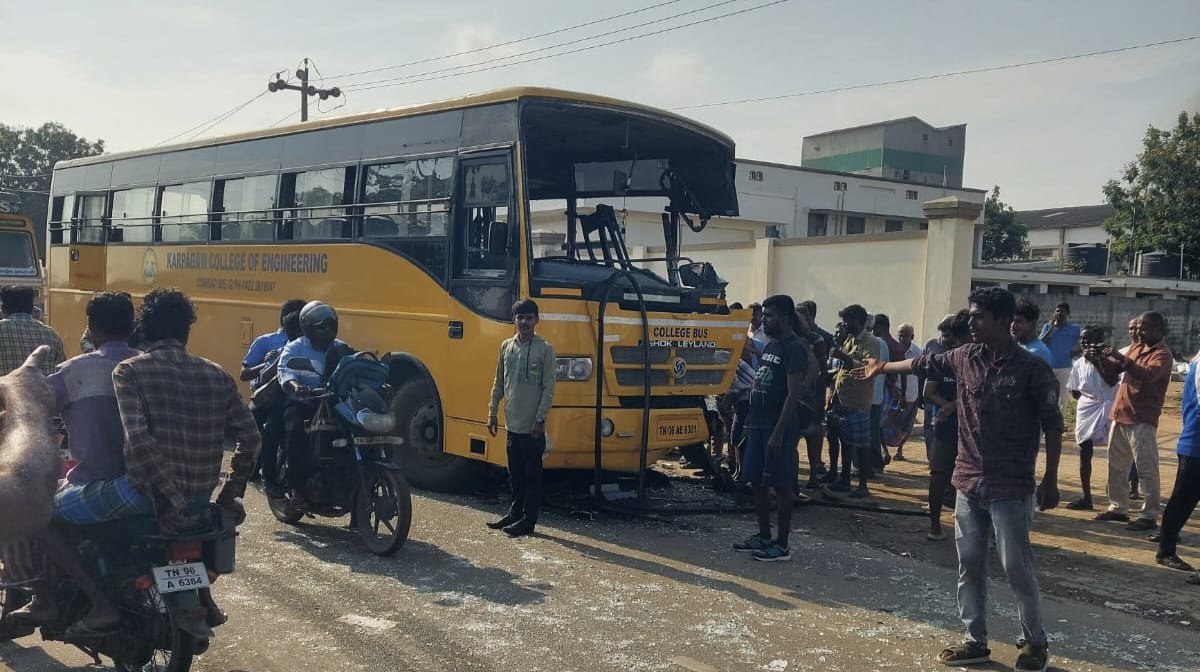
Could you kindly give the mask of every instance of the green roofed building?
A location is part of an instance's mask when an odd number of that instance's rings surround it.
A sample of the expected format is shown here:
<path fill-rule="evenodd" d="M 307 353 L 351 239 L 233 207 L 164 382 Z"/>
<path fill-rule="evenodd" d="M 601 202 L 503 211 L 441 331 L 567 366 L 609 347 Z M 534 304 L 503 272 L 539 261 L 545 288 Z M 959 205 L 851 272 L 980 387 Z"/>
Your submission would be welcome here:
<path fill-rule="evenodd" d="M 853 173 L 914 183 L 957 188 L 962 188 L 966 128 L 964 124 L 936 128 L 916 117 L 902 118 L 808 136 L 803 139 L 801 167 Z"/>

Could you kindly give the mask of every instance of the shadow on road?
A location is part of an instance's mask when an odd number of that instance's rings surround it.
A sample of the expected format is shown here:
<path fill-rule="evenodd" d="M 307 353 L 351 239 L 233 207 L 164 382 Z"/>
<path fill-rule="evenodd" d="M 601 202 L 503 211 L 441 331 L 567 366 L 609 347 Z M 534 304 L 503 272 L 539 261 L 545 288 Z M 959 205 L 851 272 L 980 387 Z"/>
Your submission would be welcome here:
<path fill-rule="evenodd" d="M 372 556 L 362 545 L 357 533 L 347 529 L 323 525 L 303 525 L 293 529 L 276 531 L 276 540 L 305 551 L 326 562 L 348 565 L 353 572 L 390 578 L 419 592 L 433 594 L 446 593 L 436 604 L 443 606 L 458 606 L 465 594 L 490 603 L 505 605 L 541 604 L 552 586 L 542 583 L 521 582 L 520 577 L 501 568 L 480 566 L 465 557 L 452 554 L 424 541 L 409 539 L 394 558 Z"/>

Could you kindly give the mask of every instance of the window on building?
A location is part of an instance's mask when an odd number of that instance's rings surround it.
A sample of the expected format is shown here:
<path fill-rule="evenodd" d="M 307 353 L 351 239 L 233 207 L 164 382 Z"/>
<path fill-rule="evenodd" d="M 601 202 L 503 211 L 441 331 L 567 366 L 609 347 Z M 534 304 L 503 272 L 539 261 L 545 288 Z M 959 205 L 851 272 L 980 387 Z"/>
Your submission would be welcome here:
<path fill-rule="evenodd" d="M 847 191 L 847 183 L 844 181 L 834 181 L 834 191 Z"/>
<path fill-rule="evenodd" d="M 947 139 L 947 146 L 949 147 L 953 147 L 953 138 L 951 137 Z"/>
<path fill-rule="evenodd" d="M 764 178 L 763 171 L 751 170 L 749 173 L 749 180 L 754 181 L 762 182 Z"/>
<path fill-rule="evenodd" d="M 827 224 L 828 218 L 827 214 L 823 213 L 814 213 L 810 212 L 808 215 L 808 222 L 807 237 L 819 237 L 828 235 L 828 228 Z"/>
<path fill-rule="evenodd" d="M 865 231 L 865 217 L 857 216 L 848 216 L 846 219 L 846 234 L 850 235 L 855 234 L 863 234 Z"/>
<path fill-rule="evenodd" d="M 112 226 L 110 242 L 150 243 L 154 240 L 153 214 L 155 190 L 152 186 L 113 192 Z"/>
<path fill-rule="evenodd" d="M 918 200 L 919 195 L 917 190 L 906 190 L 906 200 Z"/>
<path fill-rule="evenodd" d="M 924 221 L 919 224 L 918 229 L 922 231 L 927 231 L 929 227 L 928 221 Z"/>
<path fill-rule="evenodd" d="M 904 223 L 903 220 L 891 219 L 886 219 L 884 228 L 885 232 L 896 232 L 903 231 L 904 227 Z"/>
<path fill-rule="evenodd" d="M 221 200 L 219 205 L 220 219 L 220 239 L 226 241 L 262 241 L 273 240 L 275 236 L 276 175 L 263 175 L 222 181 L 218 186 Z"/>
<path fill-rule="evenodd" d="M 209 182 L 196 182 L 186 184 L 166 186 L 160 189 L 159 219 L 161 226 L 161 241 L 166 242 L 186 242 L 209 241 L 208 216 L 211 186 Z"/>
<path fill-rule="evenodd" d="M 922 134 L 922 142 L 926 144 L 929 140 L 929 136 L 926 132 L 925 134 Z"/>

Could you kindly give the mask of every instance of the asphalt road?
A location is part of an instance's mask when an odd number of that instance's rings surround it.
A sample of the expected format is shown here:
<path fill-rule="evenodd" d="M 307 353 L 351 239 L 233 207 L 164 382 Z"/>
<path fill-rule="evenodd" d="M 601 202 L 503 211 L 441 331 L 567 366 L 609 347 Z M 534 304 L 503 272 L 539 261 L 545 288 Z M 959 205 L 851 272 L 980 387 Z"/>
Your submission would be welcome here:
<path fill-rule="evenodd" d="M 248 494 L 249 522 L 242 528 L 237 573 L 219 580 L 214 591 L 232 618 L 192 669 L 204 672 L 316 672 L 364 670 L 478 671 L 665 670 L 704 672 L 719 670 L 944 670 L 933 659 L 942 646 L 959 641 L 952 570 L 839 539 L 824 509 L 812 506 L 796 512 L 791 563 L 762 564 L 727 549 L 753 529 L 748 515 L 690 517 L 669 523 L 607 517 L 591 521 L 556 513 L 546 514 L 537 536 L 514 540 L 483 526 L 503 509 L 498 501 L 475 497 L 416 496 L 412 535 L 395 558 L 371 557 L 353 533 L 326 519 L 295 528 L 276 523 L 258 493 Z M 1194 631 L 1079 602 L 1047 598 L 1047 625 L 1051 635 L 1052 670 L 1198 670 L 1200 658 Z M 31 672 L 95 669 L 75 650 L 29 638 L 0 644 L 0 670 Z M 1010 592 L 1000 583 L 992 591 L 993 670 L 1008 670 L 1015 659 L 1016 616 Z"/>

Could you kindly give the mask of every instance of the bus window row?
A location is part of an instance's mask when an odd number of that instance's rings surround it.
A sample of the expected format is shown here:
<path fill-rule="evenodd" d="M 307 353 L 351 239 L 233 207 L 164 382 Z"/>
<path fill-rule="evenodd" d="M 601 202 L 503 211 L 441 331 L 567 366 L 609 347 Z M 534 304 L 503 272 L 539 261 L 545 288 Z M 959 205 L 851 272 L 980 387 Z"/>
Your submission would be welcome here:
<path fill-rule="evenodd" d="M 258 242 L 281 240 L 305 240 L 437 238 L 447 236 L 454 176 L 454 158 L 446 156 L 363 166 L 320 169 L 278 175 L 270 174 L 57 196 L 52 199 L 50 230 L 51 244 Z M 507 204 L 512 191 L 506 163 L 497 163 L 502 173 L 487 175 L 485 180 L 468 180 L 465 190 Z"/>

